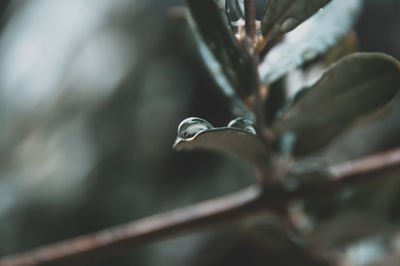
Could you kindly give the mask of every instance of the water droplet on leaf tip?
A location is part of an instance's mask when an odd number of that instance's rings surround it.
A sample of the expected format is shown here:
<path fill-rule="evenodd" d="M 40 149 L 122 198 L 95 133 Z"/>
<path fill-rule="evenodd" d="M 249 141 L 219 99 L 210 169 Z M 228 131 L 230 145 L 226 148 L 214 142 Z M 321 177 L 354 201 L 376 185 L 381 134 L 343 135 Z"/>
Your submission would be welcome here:
<path fill-rule="evenodd" d="M 256 131 L 252 122 L 241 117 L 239 117 L 229 122 L 228 127 L 241 129 L 249 132 L 255 135 L 256 135 Z"/>
<path fill-rule="evenodd" d="M 192 117 L 185 119 L 179 124 L 178 129 L 177 136 L 178 134 L 178 139 L 183 140 L 185 140 L 191 138 L 195 136 L 199 133 L 208 129 L 212 129 L 213 127 L 210 123 L 203 119 L 195 117 Z"/>

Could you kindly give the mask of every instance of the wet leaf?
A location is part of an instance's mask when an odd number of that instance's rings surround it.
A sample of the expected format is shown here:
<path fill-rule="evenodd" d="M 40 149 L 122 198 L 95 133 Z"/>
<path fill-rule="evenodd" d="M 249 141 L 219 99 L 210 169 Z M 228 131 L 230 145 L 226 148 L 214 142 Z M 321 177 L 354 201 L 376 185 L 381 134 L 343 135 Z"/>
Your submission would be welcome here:
<path fill-rule="evenodd" d="M 273 124 L 273 129 L 280 139 L 289 133 L 294 134 L 295 138 L 292 153 L 296 156 L 303 156 L 316 151 L 326 145 L 336 136 L 358 119 L 386 106 L 400 90 L 400 72 L 399 63 L 393 57 L 378 53 L 357 53 L 343 59 L 328 69 L 317 83 L 305 91 L 301 92 L 302 96 L 297 99 L 294 104 L 280 115 Z"/>
<path fill-rule="evenodd" d="M 174 147 L 177 150 L 183 150 L 204 149 L 215 150 L 239 157 L 255 164 L 262 164 L 266 162 L 268 153 L 263 144 L 256 135 L 255 130 L 250 121 L 240 118 L 233 120 L 225 127 L 216 128 L 206 121 L 199 118 L 191 117 L 182 121 L 178 128 L 178 135 Z"/>
<path fill-rule="evenodd" d="M 251 58 L 244 48 L 239 43 L 232 32 L 226 18 L 222 16 L 221 12 L 214 0 L 186 0 L 190 11 L 186 16 L 197 50 L 204 64 L 211 75 L 224 94 L 232 101 L 235 106 L 244 112 L 248 112 L 247 108 L 240 99 L 250 95 L 255 88 L 255 84 L 256 70 Z"/>
<path fill-rule="evenodd" d="M 324 53 L 329 49 L 333 47 L 345 37 L 353 26 L 362 3 L 362 0 L 334 0 L 318 12 L 294 30 L 284 36 L 283 41 L 272 48 L 260 65 L 259 70 L 262 81 L 266 84 L 270 84 L 277 80 L 292 70 L 306 62 L 316 58 L 319 55 Z"/>
<path fill-rule="evenodd" d="M 292 30 L 327 4 L 331 0 L 269 0 L 267 4 L 261 24 L 261 30 L 264 36 L 265 36 L 269 39 L 275 38 L 277 35 L 286 33 Z"/>

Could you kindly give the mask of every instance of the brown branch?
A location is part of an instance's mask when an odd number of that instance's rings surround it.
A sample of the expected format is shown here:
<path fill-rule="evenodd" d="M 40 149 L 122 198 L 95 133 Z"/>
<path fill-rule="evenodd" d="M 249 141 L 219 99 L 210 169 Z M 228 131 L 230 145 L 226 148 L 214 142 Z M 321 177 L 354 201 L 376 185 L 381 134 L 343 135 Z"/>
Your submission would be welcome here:
<path fill-rule="evenodd" d="M 82 236 L 69 240 L 41 247 L 35 250 L 20 254 L 12 255 L 0 259 L 0 266 L 13 266 L 46 265 L 69 262 L 73 259 L 94 258 L 108 255 L 114 251 L 163 238 L 181 233 L 200 229 L 209 226 L 239 218 L 246 217 L 268 208 L 276 210 L 280 210 L 290 198 L 302 196 L 306 191 L 286 191 L 280 187 L 266 187 L 252 186 L 236 193 L 216 199 L 207 201 L 166 213 L 156 215 L 123 225 L 111 228 L 89 235 Z M 379 177 L 379 174 L 389 170 L 400 168 L 400 149 L 394 150 L 374 155 L 358 160 L 352 161 L 329 167 L 328 170 L 332 177 L 333 185 L 342 184 L 348 181 L 358 181 L 363 180 L 367 177 Z"/>
<path fill-rule="evenodd" d="M 255 5 L 254 0 L 244 0 L 245 22 L 245 31 L 246 35 L 245 40 L 245 44 L 249 54 L 252 58 L 254 71 L 254 77 L 252 77 L 254 81 L 254 89 L 255 87 L 254 97 L 255 111 L 257 118 L 257 127 L 261 137 L 265 127 L 264 122 L 264 112 L 262 96 L 265 90 L 261 83 L 258 71 L 259 61 L 259 56 L 256 50 L 256 28 Z"/>
<path fill-rule="evenodd" d="M 138 220 L 138 221 L 110 228 L 90 235 L 86 235 L 69 240 L 41 247 L 35 250 L 20 254 L 14 255 L 0 259 L 0 266 L 52 265 L 56 264 L 69 262 L 74 259 L 94 258 L 102 254 L 107 255 L 114 251 L 133 246 L 146 242 L 188 231 L 201 228 L 245 216 L 260 210 L 262 205 L 260 204 L 261 194 L 261 189 L 258 187 L 250 187 L 236 193 L 217 199 L 208 201 L 172 211 L 167 213 L 152 216 Z"/>
<path fill-rule="evenodd" d="M 353 182 L 362 179 L 374 177 L 386 171 L 395 169 L 400 168 L 400 148 L 372 155 L 358 160 L 350 161 L 329 167 L 328 170 L 333 180 L 337 182 Z"/>
<path fill-rule="evenodd" d="M 246 44 L 250 54 L 254 54 L 255 43 L 256 39 L 256 34 L 255 13 L 255 7 L 254 0 L 244 0 L 245 16 L 245 26 L 246 40 Z"/>

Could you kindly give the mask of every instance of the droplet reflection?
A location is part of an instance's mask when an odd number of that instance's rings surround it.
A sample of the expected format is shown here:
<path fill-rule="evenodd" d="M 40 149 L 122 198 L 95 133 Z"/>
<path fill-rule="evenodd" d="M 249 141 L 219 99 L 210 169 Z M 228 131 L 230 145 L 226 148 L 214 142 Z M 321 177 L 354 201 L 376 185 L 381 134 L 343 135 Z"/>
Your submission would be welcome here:
<path fill-rule="evenodd" d="M 255 135 L 256 135 L 256 131 L 254 127 L 252 122 L 241 117 L 239 117 L 229 122 L 228 127 L 241 129 L 249 132 Z"/>
<path fill-rule="evenodd" d="M 202 131 L 213 128 L 213 127 L 210 123 L 203 119 L 195 117 L 191 117 L 182 121 L 178 127 L 178 131 L 177 133 L 178 139 L 182 140 L 186 140 L 192 138 Z"/>

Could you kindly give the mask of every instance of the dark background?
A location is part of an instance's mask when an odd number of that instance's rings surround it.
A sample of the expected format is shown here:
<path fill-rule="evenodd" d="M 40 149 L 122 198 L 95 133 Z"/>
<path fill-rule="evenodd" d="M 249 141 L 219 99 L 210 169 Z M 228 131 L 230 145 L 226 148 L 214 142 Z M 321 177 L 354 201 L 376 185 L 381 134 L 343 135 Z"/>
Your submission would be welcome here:
<path fill-rule="evenodd" d="M 169 17 L 169 8 L 184 1 L 117 0 L 55 1 L 48 0 L 24 1 L 1 1 L 0 73 L 0 255 L 27 250 L 45 244 L 134 220 L 152 214 L 231 192 L 254 182 L 254 176 L 249 165 L 225 156 L 209 152 L 176 153 L 172 149 L 178 123 L 188 116 L 199 116 L 218 126 L 225 126 L 232 118 L 225 102 L 195 58 L 178 24 Z M 277 242 L 260 244 L 253 233 L 243 233 L 243 224 L 235 224 L 131 249 L 104 260 L 85 265 L 264 265 L 265 261 L 275 262 L 281 265 L 300 265 L 305 256 L 293 249 L 288 253 L 264 251 L 266 246 L 274 246 Z M 400 59 L 400 1 L 377 1 L 367 1 L 356 28 L 361 51 L 381 51 Z M 400 145 L 398 118 L 392 116 L 390 121 L 377 126 L 366 133 L 365 141 L 358 135 L 341 140 L 330 155 L 341 160 Z"/>

